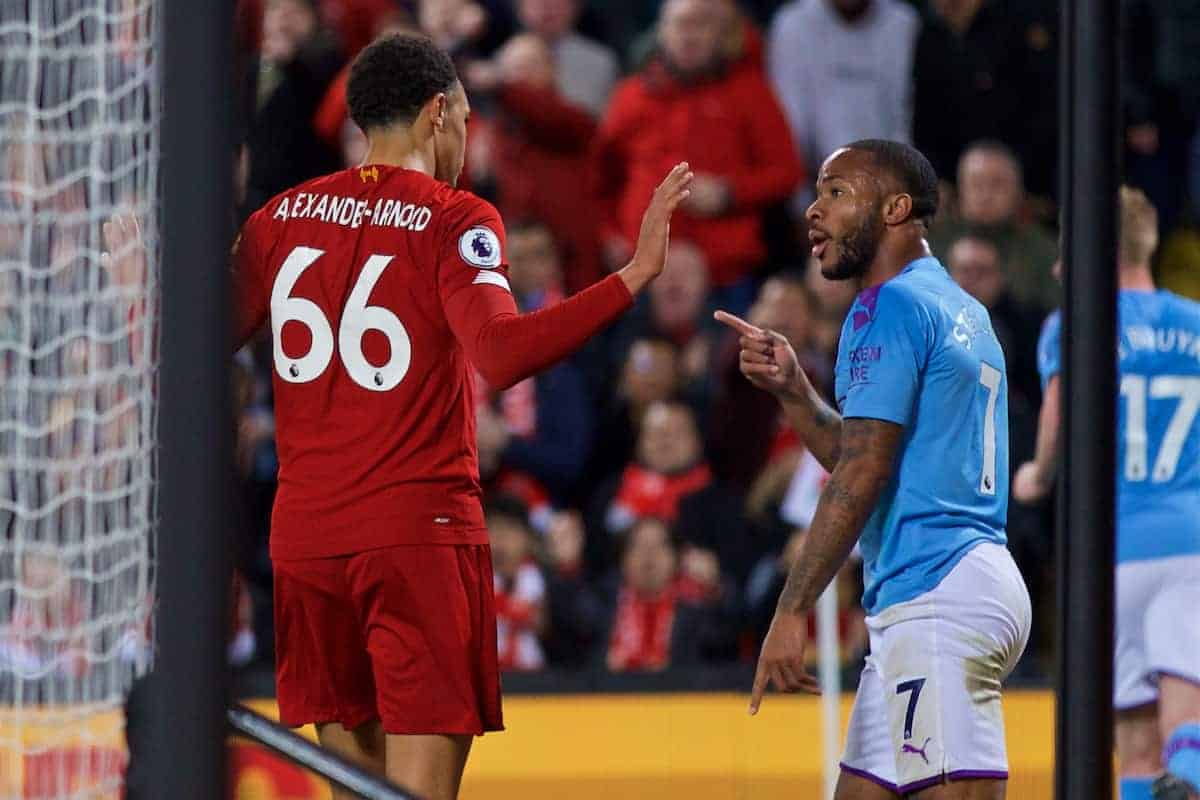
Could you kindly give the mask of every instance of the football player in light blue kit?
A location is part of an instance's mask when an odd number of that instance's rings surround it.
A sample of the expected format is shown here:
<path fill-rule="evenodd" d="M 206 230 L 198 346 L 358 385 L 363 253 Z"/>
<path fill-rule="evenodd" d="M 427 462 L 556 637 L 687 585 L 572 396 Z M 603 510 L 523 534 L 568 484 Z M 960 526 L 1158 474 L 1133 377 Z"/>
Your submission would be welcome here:
<path fill-rule="evenodd" d="M 1114 706 L 1118 709 L 1115 734 L 1121 777 L 1121 800 L 1176 797 L 1200 797 L 1200 437 L 1200 304 L 1155 288 L 1149 264 L 1157 243 L 1157 214 L 1142 192 L 1124 187 L 1120 197 L 1119 296 L 1118 300 L 1120 399 L 1118 408 L 1117 545 Z M 1039 365 L 1045 389 L 1035 460 L 1021 466 L 1014 480 L 1014 498 L 1033 503 L 1048 493 L 1055 477 L 1059 413 L 1061 320 L 1057 311 L 1045 323 L 1039 345 Z M 1168 774 L 1152 792 L 1152 780 L 1166 769 Z"/>
<path fill-rule="evenodd" d="M 751 703 L 755 714 L 768 683 L 783 691 L 813 690 L 816 682 L 805 672 L 806 618 L 857 540 L 864 558 L 870 651 L 854 704 L 836 800 L 886 800 L 905 796 L 930 800 L 1004 798 L 1008 771 L 999 687 L 1024 650 L 1030 627 L 1029 596 L 1005 544 L 1008 491 L 1008 431 L 1006 363 L 985 308 L 958 287 L 930 252 L 924 238 L 937 206 L 937 176 L 925 157 L 907 144 L 867 139 L 837 150 L 820 168 L 816 199 L 807 211 L 813 254 L 827 279 L 855 281 L 861 290 L 843 325 L 836 372 L 837 412 L 824 403 L 805 376 L 785 338 L 719 311 L 718 318 L 741 332 L 741 370 L 754 384 L 775 394 L 811 452 L 832 473 L 781 596 L 758 662 Z"/>

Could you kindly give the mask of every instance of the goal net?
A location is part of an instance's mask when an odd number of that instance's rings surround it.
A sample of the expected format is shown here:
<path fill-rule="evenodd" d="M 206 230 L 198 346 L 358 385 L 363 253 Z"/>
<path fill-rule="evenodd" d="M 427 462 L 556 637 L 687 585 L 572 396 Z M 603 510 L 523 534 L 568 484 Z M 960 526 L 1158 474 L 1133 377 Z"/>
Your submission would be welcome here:
<path fill-rule="evenodd" d="M 124 761 L 121 704 L 133 678 L 146 670 L 153 589 L 154 460 L 157 285 L 158 68 L 154 44 L 156 0 L 0 0 L 0 799 L 118 797 Z"/>

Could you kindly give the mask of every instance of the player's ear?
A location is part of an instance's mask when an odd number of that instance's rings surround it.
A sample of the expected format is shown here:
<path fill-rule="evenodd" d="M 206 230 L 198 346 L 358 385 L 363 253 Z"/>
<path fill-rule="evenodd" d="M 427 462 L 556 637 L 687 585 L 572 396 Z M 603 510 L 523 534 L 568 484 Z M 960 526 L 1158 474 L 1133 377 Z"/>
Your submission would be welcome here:
<path fill-rule="evenodd" d="M 433 97 L 426 106 L 428 110 L 431 123 L 436 130 L 440 130 L 444 127 L 448 114 L 449 99 L 445 92 L 440 92 Z"/>
<path fill-rule="evenodd" d="M 897 225 L 905 223 L 911 219 L 913 211 L 913 201 L 911 195 L 903 192 L 886 197 L 883 208 L 885 225 Z"/>

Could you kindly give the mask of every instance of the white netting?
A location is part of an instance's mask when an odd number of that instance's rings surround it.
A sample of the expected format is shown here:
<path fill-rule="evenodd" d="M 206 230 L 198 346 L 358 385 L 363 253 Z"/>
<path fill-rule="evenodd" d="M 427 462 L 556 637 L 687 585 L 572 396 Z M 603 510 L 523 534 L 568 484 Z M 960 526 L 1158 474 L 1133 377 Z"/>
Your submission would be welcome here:
<path fill-rule="evenodd" d="M 122 761 L 120 705 L 134 675 L 143 670 L 152 584 L 153 475 L 157 234 L 158 80 L 154 45 L 156 0 L 0 0 L 0 798 L 110 797 L 118 793 Z M 136 229 L 149 257 L 143 261 Z"/>

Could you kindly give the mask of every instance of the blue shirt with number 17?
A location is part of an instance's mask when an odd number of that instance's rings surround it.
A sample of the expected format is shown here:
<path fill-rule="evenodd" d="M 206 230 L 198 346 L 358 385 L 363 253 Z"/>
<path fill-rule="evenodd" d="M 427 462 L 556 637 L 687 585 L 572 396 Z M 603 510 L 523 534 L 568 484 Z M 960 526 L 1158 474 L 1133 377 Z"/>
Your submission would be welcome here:
<path fill-rule="evenodd" d="M 1118 301 L 1119 390 L 1116 483 L 1117 563 L 1200 554 L 1200 305 L 1166 291 L 1120 291 Z M 1039 369 L 1044 384 L 1060 372 L 1061 317 L 1057 310 L 1045 321 L 1038 348 Z"/>
<path fill-rule="evenodd" d="M 934 589 L 964 555 L 980 542 L 1006 543 L 1005 529 L 1009 488 L 1007 382 L 1004 357 L 986 309 L 951 279 L 938 260 L 926 257 L 912 262 L 893 279 L 858 295 L 843 326 L 837 359 L 835 392 L 843 418 L 869 418 L 895 423 L 905 429 L 894 474 L 864 528 L 859 543 L 865 570 L 864 608 L 870 615 Z"/>

